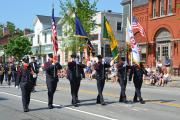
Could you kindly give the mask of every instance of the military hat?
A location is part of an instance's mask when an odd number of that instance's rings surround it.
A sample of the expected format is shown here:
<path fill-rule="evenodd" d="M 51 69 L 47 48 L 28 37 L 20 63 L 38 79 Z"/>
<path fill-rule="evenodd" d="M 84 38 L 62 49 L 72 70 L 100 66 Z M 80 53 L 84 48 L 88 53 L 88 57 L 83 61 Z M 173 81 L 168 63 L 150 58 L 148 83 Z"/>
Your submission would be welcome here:
<path fill-rule="evenodd" d="M 49 58 L 53 58 L 53 54 L 51 53 L 49 53 L 48 56 Z"/>
<path fill-rule="evenodd" d="M 102 56 L 101 55 L 97 55 L 98 60 L 99 59 L 102 59 Z"/>
<path fill-rule="evenodd" d="M 22 59 L 23 62 L 28 63 L 29 63 L 29 57 L 28 56 L 24 56 Z"/>
<path fill-rule="evenodd" d="M 76 54 L 72 54 L 71 57 L 72 58 L 76 58 Z"/>

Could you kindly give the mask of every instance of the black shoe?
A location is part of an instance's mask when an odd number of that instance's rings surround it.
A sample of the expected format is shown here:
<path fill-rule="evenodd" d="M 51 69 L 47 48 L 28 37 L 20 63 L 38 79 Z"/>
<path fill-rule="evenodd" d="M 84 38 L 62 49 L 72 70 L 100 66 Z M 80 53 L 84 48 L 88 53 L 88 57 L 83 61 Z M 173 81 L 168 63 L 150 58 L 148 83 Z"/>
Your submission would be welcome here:
<path fill-rule="evenodd" d="M 121 98 L 120 97 L 119 102 L 123 102 L 123 99 Z"/>
<path fill-rule="evenodd" d="M 78 107 L 78 104 L 76 103 L 71 104 L 75 107 Z"/>
<path fill-rule="evenodd" d="M 29 110 L 30 109 L 26 108 L 25 107 L 24 112 L 29 112 Z"/>
<path fill-rule="evenodd" d="M 135 103 L 139 101 L 137 99 L 133 99 L 134 104 Z"/>
<path fill-rule="evenodd" d="M 96 101 L 96 104 L 100 104 L 100 101 Z"/>
<path fill-rule="evenodd" d="M 105 102 L 101 102 L 101 105 L 106 105 L 106 103 Z"/>
<path fill-rule="evenodd" d="M 140 99 L 140 103 L 143 104 L 145 104 L 145 101 L 142 99 Z"/>
<path fill-rule="evenodd" d="M 123 103 L 127 103 L 128 102 L 126 98 L 124 98 L 123 101 Z"/>
<path fill-rule="evenodd" d="M 76 100 L 77 103 L 80 103 L 80 100 Z"/>
<path fill-rule="evenodd" d="M 53 109 L 54 108 L 53 105 L 49 105 L 48 107 L 49 109 Z"/>

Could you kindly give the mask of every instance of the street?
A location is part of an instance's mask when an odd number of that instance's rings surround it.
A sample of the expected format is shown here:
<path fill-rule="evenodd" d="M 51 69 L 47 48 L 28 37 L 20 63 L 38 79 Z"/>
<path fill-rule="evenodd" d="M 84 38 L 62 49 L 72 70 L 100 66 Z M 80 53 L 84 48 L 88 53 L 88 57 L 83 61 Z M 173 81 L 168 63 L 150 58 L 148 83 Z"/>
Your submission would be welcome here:
<path fill-rule="evenodd" d="M 119 103 L 119 97 L 120 87 L 118 83 L 106 82 L 104 90 L 104 95 L 105 101 L 108 105 L 102 106 L 96 103 L 96 98 L 97 94 L 96 81 L 86 80 L 82 80 L 80 89 L 79 93 L 79 97 L 80 101 L 79 107 L 75 107 L 71 105 L 71 97 L 70 90 L 69 81 L 65 79 L 60 79 L 57 90 L 54 97 L 54 104 L 55 108 L 51 110 L 47 108 L 47 90 L 46 86 L 45 81 L 41 79 L 38 81 L 38 85 L 36 88 L 37 92 L 31 94 L 31 100 L 29 108 L 30 108 L 30 112 L 26 113 L 23 112 L 22 104 L 21 99 L 21 93 L 20 89 L 18 89 L 12 86 L 9 88 L 4 82 L 3 86 L 0 86 L 0 120 L 61 120 L 153 120 L 157 120 L 161 119 L 166 120 L 180 120 L 180 88 L 166 87 L 160 87 L 143 85 L 142 90 L 142 95 L 147 104 L 133 103 L 132 101 L 134 93 L 134 88 L 133 83 L 127 83 L 127 98 L 129 102 L 127 104 L 123 103 Z"/>

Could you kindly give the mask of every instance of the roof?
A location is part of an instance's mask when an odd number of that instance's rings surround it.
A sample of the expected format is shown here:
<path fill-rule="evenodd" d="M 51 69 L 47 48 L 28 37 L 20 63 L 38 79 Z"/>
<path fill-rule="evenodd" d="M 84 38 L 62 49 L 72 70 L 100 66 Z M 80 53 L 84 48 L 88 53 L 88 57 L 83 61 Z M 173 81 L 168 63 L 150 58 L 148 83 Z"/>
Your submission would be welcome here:
<path fill-rule="evenodd" d="M 39 20 L 42 24 L 51 24 L 51 21 L 52 17 L 51 16 L 37 15 L 36 16 L 36 17 L 34 21 L 34 25 L 36 22 L 38 18 Z M 60 17 L 55 17 L 55 19 L 56 25 L 57 23 L 60 19 Z"/>
<path fill-rule="evenodd" d="M 148 2 L 148 0 L 133 0 L 133 7 L 135 7 L 147 4 Z M 122 0 L 121 5 L 129 4 L 131 0 Z"/>

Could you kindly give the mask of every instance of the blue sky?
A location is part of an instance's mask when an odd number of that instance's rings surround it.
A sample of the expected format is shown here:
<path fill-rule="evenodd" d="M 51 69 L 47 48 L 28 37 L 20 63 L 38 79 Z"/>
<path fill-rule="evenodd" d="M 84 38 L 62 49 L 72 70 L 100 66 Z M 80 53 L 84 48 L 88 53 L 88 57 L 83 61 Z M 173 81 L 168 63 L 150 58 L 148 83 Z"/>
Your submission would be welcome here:
<path fill-rule="evenodd" d="M 33 29 L 33 20 L 37 14 L 40 15 L 44 15 L 51 16 L 52 6 L 52 0 L 1 0 L 0 15 L 0 23 L 5 25 L 6 21 L 10 21 L 14 23 L 16 26 L 17 27 L 22 29 L 26 28 L 30 28 Z M 122 0 L 99 0 L 98 4 L 97 5 L 97 9 L 102 11 L 107 10 L 111 10 L 114 12 L 122 12 L 122 8 L 120 5 L 120 1 Z M 55 16 L 59 16 L 59 11 L 60 9 L 59 4 L 59 0 L 54 0 L 55 1 Z"/>

